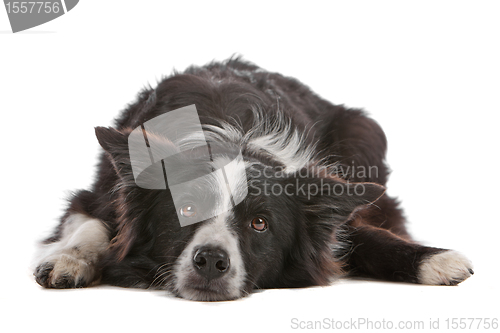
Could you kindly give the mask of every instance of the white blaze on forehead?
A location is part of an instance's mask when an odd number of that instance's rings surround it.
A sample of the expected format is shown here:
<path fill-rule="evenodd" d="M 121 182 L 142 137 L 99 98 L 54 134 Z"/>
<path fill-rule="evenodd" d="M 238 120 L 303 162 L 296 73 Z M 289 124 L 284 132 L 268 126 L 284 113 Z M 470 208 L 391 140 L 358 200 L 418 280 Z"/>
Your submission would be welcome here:
<path fill-rule="evenodd" d="M 288 128 L 283 129 L 285 130 L 274 132 L 253 138 L 249 141 L 248 146 L 257 151 L 262 150 L 267 152 L 274 158 L 285 166 L 285 173 L 292 173 L 305 167 L 314 158 L 314 148 L 305 145 L 303 136 L 296 130 L 292 130 Z"/>
<path fill-rule="evenodd" d="M 221 122 L 219 126 L 209 125 L 203 125 L 204 133 L 205 137 L 215 142 L 230 143 L 240 147 L 245 147 L 256 152 L 265 152 L 277 161 L 283 164 L 285 173 L 293 173 L 307 166 L 316 156 L 316 145 L 307 142 L 308 133 L 307 129 L 302 131 L 294 127 L 289 117 L 285 115 L 282 111 L 278 110 L 274 117 L 269 117 L 263 114 L 262 110 L 258 106 L 250 105 L 254 116 L 254 122 L 251 129 L 245 132 L 239 125 L 233 125 L 226 122 Z"/>
<path fill-rule="evenodd" d="M 212 246 L 220 248 L 228 253 L 230 264 L 230 269 L 224 276 L 220 278 L 227 291 L 227 295 L 221 295 L 221 299 L 236 298 L 241 297 L 243 287 L 246 273 L 239 246 L 239 240 L 228 226 L 228 220 L 232 215 L 227 213 L 216 217 L 198 229 L 191 240 L 178 258 L 174 269 L 175 281 L 175 288 L 181 296 L 188 299 L 199 300 L 201 296 L 200 292 L 189 288 L 188 281 L 190 275 L 198 274 L 194 268 L 192 260 L 194 255 L 195 249 L 204 246 Z"/>
<path fill-rule="evenodd" d="M 231 197 L 229 200 L 231 207 L 238 204 L 245 199 L 248 194 L 248 186 L 245 168 L 245 163 L 240 152 L 233 160 L 228 157 L 219 157 L 215 158 L 213 164 L 216 169 L 220 168 L 222 170 L 224 179 L 223 180 Z"/>

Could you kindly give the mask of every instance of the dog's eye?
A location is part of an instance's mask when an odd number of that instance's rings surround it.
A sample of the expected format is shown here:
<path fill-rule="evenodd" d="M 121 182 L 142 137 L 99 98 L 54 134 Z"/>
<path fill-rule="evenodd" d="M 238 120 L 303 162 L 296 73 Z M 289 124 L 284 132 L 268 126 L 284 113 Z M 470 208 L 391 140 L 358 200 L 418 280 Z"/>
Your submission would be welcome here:
<path fill-rule="evenodd" d="M 252 228 L 257 231 L 262 232 L 266 230 L 267 230 L 268 224 L 266 220 L 262 218 L 258 217 L 252 220 L 251 225 Z"/>
<path fill-rule="evenodd" d="M 194 217 L 196 214 L 196 207 L 192 204 L 186 204 L 180 208 L 180 215 L 185 216 L 183 217 L 189 218 Z"/>

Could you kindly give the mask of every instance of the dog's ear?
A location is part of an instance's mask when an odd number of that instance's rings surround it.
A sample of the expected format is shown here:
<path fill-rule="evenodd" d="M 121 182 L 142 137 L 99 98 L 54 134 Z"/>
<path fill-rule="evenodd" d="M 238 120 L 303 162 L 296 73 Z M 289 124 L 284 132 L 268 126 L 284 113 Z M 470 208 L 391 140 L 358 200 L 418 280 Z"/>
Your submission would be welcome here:
<path fill-rule="evenodd" d="M 338 230 L 342 230 L 342 226 L 357 209 L 373 203 L 386 192 L 383 186 L 373 183 L 349 183 L 337 177 L 321 175 L 309 175 L 304 177 L 299 173 L 295 173 L 288 178 L 283 192 L 290 196 L 293 188 L 294 204 L 297 208 L 294 213 L 300 221 L 297 227 L 300 234 L 290 251 L 289 255 L 291 259 L 285 270 L 286 276 L 294 277 L 296 283 L 306 285 L 312 284 L 321 285 L 327 285 L 330 281 L 330 277 L 337 276 L 342 273 L 341 265 L 336 258 L 331 246 L 336 246 L 338 240 L 337 235 Z"/>
<path fill-rule="evenodd" d="M 119 131 L 113 128 L 101 127 L 96 127 L 95 132 L 99 143 L 106 152 L 110 158 L 110 159 L 118 174 L 122 176 L 126 173 L 131 173 L 130 156 L 128 146 L 128 135 L 130 134 L 130 130 Z"/>
<path fill-rule="evenodd" d="M 113 128 L 109 127 L 103 127 L 97 126 L 99 127 L 95 127 L 95 132 L 99 143 L 105 151 L 111 154 L 118 149 L 120 149 L 127 145 L 127 140 L 124 134 Z"/>

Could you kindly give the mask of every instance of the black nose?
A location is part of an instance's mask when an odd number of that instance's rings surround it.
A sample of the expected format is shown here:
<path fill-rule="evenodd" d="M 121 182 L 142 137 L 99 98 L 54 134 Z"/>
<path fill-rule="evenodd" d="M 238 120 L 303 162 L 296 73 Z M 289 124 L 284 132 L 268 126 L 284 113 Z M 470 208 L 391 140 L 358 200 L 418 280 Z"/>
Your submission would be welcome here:
<path fill-rule="evenodd" d="M 195 251 L 193 259 L 193 264 L 199 274 L 209 280 L 215 279 L 221 277 L 229 270 L 230 262 L 229 258 L 227 254 L 224 250 L 217 248 L 206 246 L 207 247 L 202 247 Z"/>

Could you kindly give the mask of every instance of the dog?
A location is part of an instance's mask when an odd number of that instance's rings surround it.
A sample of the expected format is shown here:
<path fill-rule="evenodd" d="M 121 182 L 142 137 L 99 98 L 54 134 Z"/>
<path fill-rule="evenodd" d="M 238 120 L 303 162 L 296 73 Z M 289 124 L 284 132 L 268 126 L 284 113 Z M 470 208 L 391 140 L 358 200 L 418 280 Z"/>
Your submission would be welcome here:
<path fill-rule="evenodd" d="M 146 87 L 115 121 L 113 128 L 95 127 L 96 136 L 103 149 L 95 181 L 91 189 L 73 193 L 66 211 L 52 236 L 42 242 L 34 275 L 37 283 L 46 288 L 73 288 L 93 286 L 100 283 L 124 287 L 164 289 L 179 297 L 201 301 L 233 300 L 248 295 L 255 289 L 304 287 L 329 284 L 339 277 L 349 276 L 432 285 L 456 285 L 474 274 L 471 262 L 459 252 L 420 245 L 410 237 L 405 226 L 405 219 L 397 201 L 384 193 L 389 171 L 385 162 L 386 138 L 380 126 L 361 110 L 332 104 L 318 96 L 298 80 L 265 70 L 237 56 L 222 62 L 213 62 L 201 67 L 193 66 L 161 80 L 155 88 Z M 178 153 L 168 163 L 161 159 L 165 178 L 148 186 L 138 186 L 137 161 L 130 144 L 136 133 L 151 151 L 153 142 L 160 148 Z M 143 125 L 167 115 L 182 115 L 188 105 L 197 113 L 200 132 L 177 133 L 176 140 L 163 137 Z M 174 196 L 174 186 L 185 183 L 191 196 L 205 198 L 206 207 L 199 207 L 190 200 Z M 201 153 L 208 146 L 211 150 L 209 159 L 200 159 Z M 196 216 L 195 223 L 181 224 Z"/>

